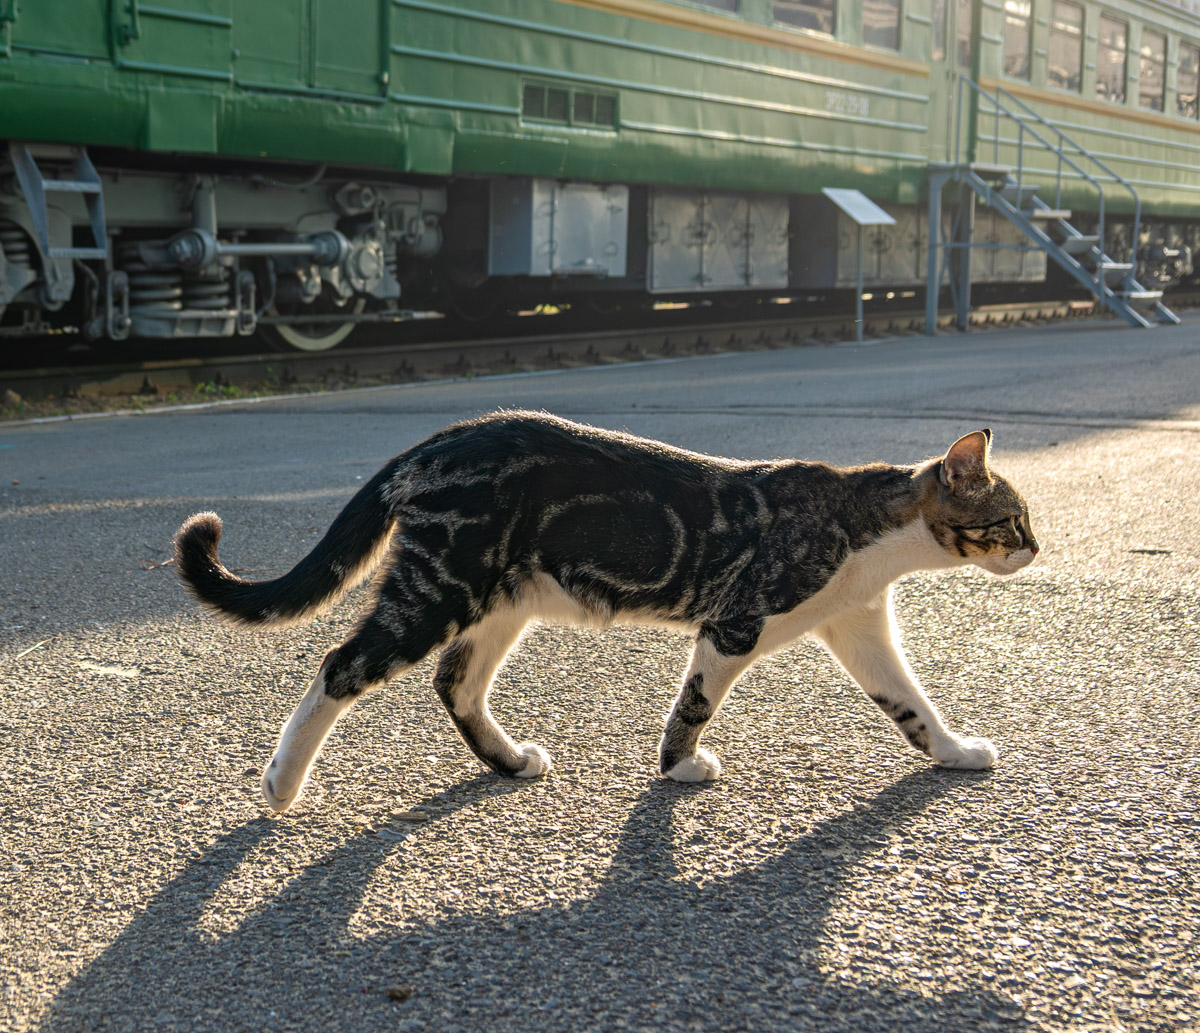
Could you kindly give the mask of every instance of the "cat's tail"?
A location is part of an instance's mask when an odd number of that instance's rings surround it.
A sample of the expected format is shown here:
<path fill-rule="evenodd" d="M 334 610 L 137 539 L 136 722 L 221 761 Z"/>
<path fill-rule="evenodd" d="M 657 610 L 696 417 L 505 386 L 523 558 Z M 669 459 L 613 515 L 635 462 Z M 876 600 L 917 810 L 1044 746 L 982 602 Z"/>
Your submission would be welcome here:
<path fill-rule="evenodd" d="M 346 504 L 317 545 L 291 571 L 275 579 L 256 582 L 240 578 L 223 565 L 216 550 L 222 531 L 222 521 L 215 512 L 199 512 L 186 520 L 175 537 L 175 565 L 179 574 L 195 598 L 231 623 L 260 627 L 280 627 L 312 617 L 335 604 L 347 592 L 367 578 L 378 565 L 390 539 L 395 520 L 384 494 L 395 473 L 395 460 L 386 466 Z"/>

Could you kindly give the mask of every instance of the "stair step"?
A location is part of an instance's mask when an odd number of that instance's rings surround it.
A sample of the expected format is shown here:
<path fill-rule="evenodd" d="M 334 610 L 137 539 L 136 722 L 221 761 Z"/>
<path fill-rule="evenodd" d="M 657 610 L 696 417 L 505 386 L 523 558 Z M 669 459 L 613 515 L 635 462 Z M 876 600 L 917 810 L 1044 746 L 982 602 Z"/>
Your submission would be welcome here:
<path fill-rule="evenodd" d="M 43 191 L 84 194 L 98 194 L 102 191 L 100 182 L 56 179 L 42 179 L 42 185 Z"/>
<path fill-rule="evenodd" d="M 1024 210 L 1029 209 L 1038 189 L 1036 186 L 1009 181 L 1002 186 L 997 193 L 1016 208 Z"/>
<path fill-rule="evenodd" d="M 1023 213 L 1029 218 L 1033 220 L 1046 221 L 1059 220 L 1064 221 L 1068 221 L 1073 213 L 1070 209 L 1036 208 Z"/>
<path fill-rule="evenodd" d="M 1068 237 L 1061 242 L 1060 246 L 1067 253 L 1076 257 L 1087 254 L 1099 246 L 1099 237 L 1095 235 L 1077 235 Z"/>
<path fill-rule="evenodd" d="M 1014 171 L 1012 166 L 989 163 L 974 162 L 969 165 L 969 170 L 985 180 L 998 180 L 1003 181 L 1009 179 Z"/>
<path fill-rule="evenodd" d="M 1122 283 L 1132 271 L 1133 267 L 1131 263 L 1125 263 L 1109 261 L 1101 261 L 1095 265 L 1095 272 L 1103 278 L 1104 283 L 1110 287 Z"/>
<path fill-rule="evenodd" d="M 1162 292 L 1154 290 L 1143 290 L 1126 292 L 1116 295 L 1131 308 L 1137 311 L 1147 311 L 1156 307 L 1162 298 Z"/>

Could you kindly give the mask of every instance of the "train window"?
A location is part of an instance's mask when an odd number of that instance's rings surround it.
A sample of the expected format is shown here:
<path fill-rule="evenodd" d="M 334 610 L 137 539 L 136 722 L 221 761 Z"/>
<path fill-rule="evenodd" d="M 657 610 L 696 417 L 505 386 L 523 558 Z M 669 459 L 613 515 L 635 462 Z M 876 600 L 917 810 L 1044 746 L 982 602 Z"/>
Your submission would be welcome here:
<path fill-rule="evenodd" d="M 836 0 L 774 0 L 774 21 L 831 35 L 835 32 L 835 20 Z"/>
<path fill-rule="evenodd" d="M 1180 42 L 1176 78 L 1176 110 L 1178 115 L 1190 119 L 1196 119 L 1200 113 L 1198 106 L 1198 92 L 1200 92 L 1200 47 L 1188 43 Z"/>
<path fill-rule="evenodd" d="M 900 43 L 900 0 L 863 0 L 863 43 L 898 51 Z"/>
<path fill-rule="evenodd" d="M 1139 56 L 1139 106 L 1155 111 L 1164 111 L 1166 36 L 1160 33 L 1142 30 Z"/>
<path fill-rule="evenodd" d="M 947 0 L 931 0 L 931 11 L 932 32 L 931 43 L 931 60 L 936 61 L 944 60 L 946 52 L 946 25 L 948 9 Z"/>
<path fill-rule="evenodd" d="M 1028 80 L 1030 76 L 1031 34 L 1032 21 L 1030 0 L 1005 0 L 1004 7 L 1005 20 L 1004 29 L 1004 73 L 1009 77 Z"/>
<path fill-rule="evenodd" d="M 1083 6 L 1064 0 L 1055 0 L 1052 6 L 1048 55 L 1048 81 L 1050 85 L 1076 92 L 1080 90 L 1082 62 Z"/>
<path fill-rule="evenodd" d="M 973 52 L 972 19 L 972 0 L 956 0 L 956 39 L 958 64 L 960 68 L 971 69 Z"/>
<path fill-rule="evenodd" d="M 1096 65 L 1096 96 L 1114 103 L 1123 104 L 1126 98 L 1128 24 L 1102 14 L 1100 18 Z"/>

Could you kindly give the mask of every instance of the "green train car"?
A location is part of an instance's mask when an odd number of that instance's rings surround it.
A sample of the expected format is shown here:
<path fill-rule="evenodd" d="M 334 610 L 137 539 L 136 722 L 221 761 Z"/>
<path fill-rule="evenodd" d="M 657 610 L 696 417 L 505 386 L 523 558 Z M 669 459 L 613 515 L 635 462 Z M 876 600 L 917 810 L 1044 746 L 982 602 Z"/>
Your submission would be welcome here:
<path fill-rule="evenodd" d="M 820 188 L 858 187 L 897 220 L 869 236 L 867 285 L 916 289 L 926 282 L 926 195 L 930 169 L 953 162 L 1021 162 L 1084 221 L 1103 218 L 1105 250 L 1137 260 L 1139 276 L 1164 286 L 1191 275 L 1190 253 L 1200 244 L 1199 18 L 1194 8 L 1152 0 L 1123 0 L 1120 7 L 1084 0 L 453 0 L 57 0 L 0 0 L 0 336 L 13 338 L 70 326 L 91 338 L 223 336 L 269 327 L 295 348 L 330 348 L 359 324 L 429 307 L 482 315 L 499 305 L 709 296 L 790 297 L 854 284 L 852 233 Z M 1101 201 L 1088 178 L 1057 175 L 1052 154 L 1039 165 L 961 78 L 1020 102 L 1061 128 L 1132 188 Z M 975 282 L 1035 283 L 1045 279 L 1047 258 L 990 209 L 975 216 L 974 241 L 992 246 L 970 268 Z"/>

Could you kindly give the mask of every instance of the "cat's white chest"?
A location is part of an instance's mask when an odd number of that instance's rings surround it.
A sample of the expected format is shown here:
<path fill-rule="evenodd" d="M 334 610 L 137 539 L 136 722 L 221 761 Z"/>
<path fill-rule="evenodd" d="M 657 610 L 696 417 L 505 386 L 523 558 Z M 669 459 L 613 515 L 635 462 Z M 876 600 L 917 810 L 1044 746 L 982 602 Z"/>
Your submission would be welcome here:
<path fill-rule="evenodd" d="M 759 655 L 773 652 L 787 645 L 843 611 L 863 606 L 880 596 L 893 581 L 907 573 L 922 569 L 937 569 L 956 565 L 955 560 L 936 541 L 923 520 L 917 520 L 887 533 L 865 548 L 852 552 L 830 580 L 821 590 L 789 612 L 768 618 L 755 651 Z"/>

